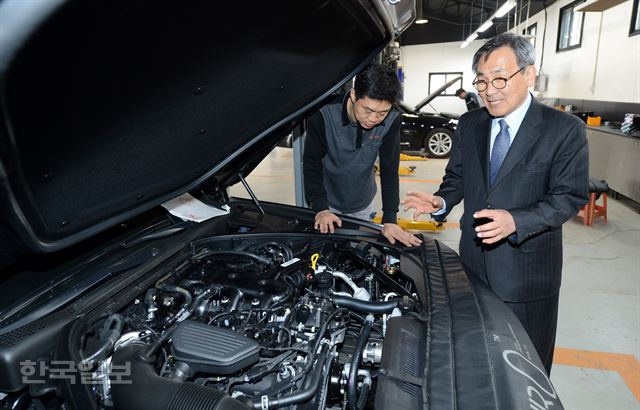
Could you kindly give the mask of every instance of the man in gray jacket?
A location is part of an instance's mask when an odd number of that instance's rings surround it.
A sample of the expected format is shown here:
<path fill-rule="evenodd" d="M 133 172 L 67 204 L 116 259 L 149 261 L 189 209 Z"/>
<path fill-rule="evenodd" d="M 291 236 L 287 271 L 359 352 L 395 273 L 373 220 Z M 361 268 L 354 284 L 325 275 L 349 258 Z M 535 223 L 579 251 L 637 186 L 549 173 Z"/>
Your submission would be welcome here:
<path fill-rule="evenodd" d="M 421 242 L 417 237 L 401 229 L 396 223 L 399 200 L 398 166 L 399 162 L 399 134 L 402 115 L 392 106 L 401 99 L 401 87 L 396 73 L 390 68 L 380 64 L 373 64 L 366 67 L 355 79 L 353 89 L 345 95 L 337 98 L 322 108 L 309 119 L 303 161 L 305 192 L 307 201 L 316 212 L 315 227 L 324 233 L 335 231 L 335 226 L 341 227 L 342 222 L 337 213 L 369 221 L 374 208 L 373 204 L 376 188 L 373 168 L 376 158 L 380 156 L 380 167 L 383 210 L 383 235 L 393 244 L 397 240 L 408 246 L 417 245 Z"/>

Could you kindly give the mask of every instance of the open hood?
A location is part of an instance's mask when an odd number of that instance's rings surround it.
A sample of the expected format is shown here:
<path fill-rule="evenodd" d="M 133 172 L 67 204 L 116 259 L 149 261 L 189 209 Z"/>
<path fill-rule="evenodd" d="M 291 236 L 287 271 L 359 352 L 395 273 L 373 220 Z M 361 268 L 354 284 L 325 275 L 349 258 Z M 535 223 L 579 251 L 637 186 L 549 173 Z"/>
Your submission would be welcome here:
<path fill-rule="evenodd" d="M 457 81 L 462 78 L 462 76 L 458 76 L 443 85 L 437 89 L 416 105 L 413 110 L 418 113 L 423 107 L 429 103 Z"/>
<path fill-rule="evenodd" d="M 126 0 L 55 0 L 39 1 L 5 0 L 0 3 L 0 199 L 4 216 L 29 248 L 43 252 L 65 248 L 196 187 L 224 168 L 247 162 L 263 143 L 275 143 L 276 135 L 288 132 L 296 122 L 361 69 L 414 19 L 414 1 L 347 1 L 325 0 L 235 3 L 202 0 L 194 2 Z"/>

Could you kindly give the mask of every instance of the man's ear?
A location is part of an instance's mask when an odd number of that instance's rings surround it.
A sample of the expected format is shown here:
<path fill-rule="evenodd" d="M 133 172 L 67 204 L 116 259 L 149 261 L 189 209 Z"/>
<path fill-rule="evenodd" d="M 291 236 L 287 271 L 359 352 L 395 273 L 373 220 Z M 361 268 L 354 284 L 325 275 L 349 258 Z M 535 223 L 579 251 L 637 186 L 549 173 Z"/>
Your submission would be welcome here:
<path fill-rule="evenodd" d="M 352 88 L 350 91 L 350 98 L 352 101 L 356 101 L 357 99 L 356 94 L 354 89 Z"/>
<path fill-rule="evenodd" d="M 537 74 L 537 70 L 535 66 L 533 65 L 529 65 L 525 70 L 525 77 L 526 83 L 528 87 L 533 87 L 535 83 L 535 78 Z"/>

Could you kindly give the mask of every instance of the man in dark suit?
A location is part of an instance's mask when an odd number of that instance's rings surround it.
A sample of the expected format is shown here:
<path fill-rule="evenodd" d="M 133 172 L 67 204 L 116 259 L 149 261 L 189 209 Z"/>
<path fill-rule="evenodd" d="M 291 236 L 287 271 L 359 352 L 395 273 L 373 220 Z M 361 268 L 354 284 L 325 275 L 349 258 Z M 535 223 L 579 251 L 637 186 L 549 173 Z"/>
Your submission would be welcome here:
<path fill-rule="evenodd" d="M 510 307 L 527 331 L 548 373 L 551 368 L 555 340 L 562 261 L 562 225 L 588 201 L 588 150 L 584 124 L 578 118 L 542 105 L 533 98 L 527 89 L 534 84 L 536 74 L 534 50 L 529 41 L 508 32 L 490 40 L 474 54 L 473 69 L 477 76 L 474 83 L 486 107 L 463 114 L 458 125 L 451 156 L 440 189 L 433 195 L 421 192 L 409 192 L 403 202 L 405 209 L 415 209 L 414 218 L 429 212 L 437 219 L 442 219 L 464 198 L 464 213 L 460 221 L 461 232 L 460 255 L 467 272 L 478 276 Z"/>

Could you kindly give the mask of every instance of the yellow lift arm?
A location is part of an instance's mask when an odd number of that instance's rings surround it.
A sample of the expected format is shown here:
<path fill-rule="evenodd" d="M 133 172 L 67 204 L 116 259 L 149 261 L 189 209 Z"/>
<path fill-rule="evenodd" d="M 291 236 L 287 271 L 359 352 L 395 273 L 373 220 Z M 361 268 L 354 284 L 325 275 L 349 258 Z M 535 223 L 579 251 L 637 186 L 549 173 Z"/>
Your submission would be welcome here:
<path fill-rule="evenodd" d="M 410 175 L 414 173 L 415 173 L 416 166 L 407 166 L 409 167 L 403 166 L 399 166 L 398 169 L 398 175 Z M 374 164 L 374 172 L 379 175 L 380 170 L 379 165 L 378 163 Z"/>
<path fill-rule="evenodd" d="M 397 220 L 397 224 L 402 228 L 406 230 L 427 231 L 442 231 L 445 229 L 445 225 L 443 222 L 429 221 L 417 221 L 409 219 L 403 219 L 401 218 Z M 382 218 L 381 216 L 376 216 L 373 220 L 376 223 L 380 225 Z"/>
<path fill-rule="evenodd" d="M 423 156 L 414 156 L 402 153 L 400 153 L 400 161 L 425 161 L 429 158 L 427 158 Z"/>

